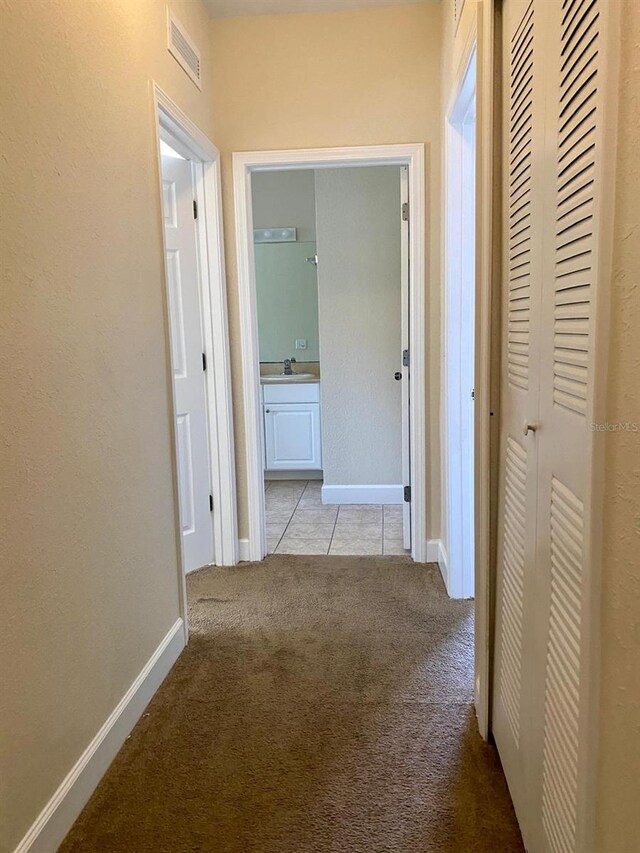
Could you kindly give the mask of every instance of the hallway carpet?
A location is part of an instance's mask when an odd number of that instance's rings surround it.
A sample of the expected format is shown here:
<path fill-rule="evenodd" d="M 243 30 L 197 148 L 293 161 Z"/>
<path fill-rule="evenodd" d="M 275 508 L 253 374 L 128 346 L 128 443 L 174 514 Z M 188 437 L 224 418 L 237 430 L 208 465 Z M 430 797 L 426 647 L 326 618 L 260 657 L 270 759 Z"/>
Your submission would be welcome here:
<path fill-rule="evenodd" d="M 60 849 L 65 853 L 385 853 L 499 853 L 524 850 L 495 748 L 481 742 L 472 707 L 472 603 L 449 601 L 436 566 L 415 564 L 405 557 L 273 556 L 262 563 L 201 570 L 187 578 L 192 622 L 190 642 Z"/>

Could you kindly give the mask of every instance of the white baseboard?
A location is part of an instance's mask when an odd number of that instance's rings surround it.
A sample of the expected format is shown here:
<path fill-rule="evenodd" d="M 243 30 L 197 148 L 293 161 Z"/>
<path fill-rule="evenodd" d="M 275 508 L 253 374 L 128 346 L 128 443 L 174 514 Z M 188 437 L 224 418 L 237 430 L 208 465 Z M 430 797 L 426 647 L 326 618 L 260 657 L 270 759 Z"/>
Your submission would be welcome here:
<path fill-rule="evenodd" d="M 447 550 L 444 544 L 441 540 L 429 540 L 427 543 L 427 562 L 437 562 L 443 579 L 448 596 L 453 599 L 460 600 L 469 600 L 474 598 L 473 594 L 469 595 L 463 595 L 461 587 L 461 579 L 452 576 L 450 569 Z"/>
<path fill-rule="evenodd" d="M 249 539 L 238 539 L 238 556 L 239 562 L 245 562 L 250 560 Z"/>
<path fill-rule="evenodd" d="M 403 485 L 322 485 L 322 504 L 403 504 Z"/>
<path fill-rule="evenodd" d="M 59 787 L 13 853 L 51 853 L 57 849 L 77 818 L 132 729 L 185 646 L 185 636 L 183 620 L 178 618 L 135 680 Z"/>
<path fill-rule="evenodd" d="M 440 540 L 428 540 L 426 547 L 426 562 L 434 563 L 438 563 L 440 552 Z"/>
<path fill-rule="evenodd" d="M 448 557 L 446 549 L 442 541 L 439 541 L 439 553 L 438 562 L 441 574 L 448 594 L 451 596 L 450 587 L 450 577 L 449 572 Z"/>
<path fill-rule="evenodd" d="M 426 561 L 432 563 L 437 563 L 444 581 L 448 593 L 449 589 L 449 582 L 447 558 L 446 551 L 441 539 L 427 540 L 426 551 Z"/>

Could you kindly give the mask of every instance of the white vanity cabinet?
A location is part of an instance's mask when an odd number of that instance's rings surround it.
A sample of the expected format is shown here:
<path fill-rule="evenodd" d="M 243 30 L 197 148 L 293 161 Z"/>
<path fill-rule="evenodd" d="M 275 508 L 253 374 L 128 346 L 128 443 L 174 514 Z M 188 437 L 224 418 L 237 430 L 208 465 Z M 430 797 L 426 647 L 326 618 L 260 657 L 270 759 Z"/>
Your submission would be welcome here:
<path fill-rule="evenodd" d="M 319 382 L 293 383 L 262 384 L 263 400 L 265 464 L 266 471 L 303 470 L 318 470 L 322 469 L 320 419 L 320 395 Z"/>

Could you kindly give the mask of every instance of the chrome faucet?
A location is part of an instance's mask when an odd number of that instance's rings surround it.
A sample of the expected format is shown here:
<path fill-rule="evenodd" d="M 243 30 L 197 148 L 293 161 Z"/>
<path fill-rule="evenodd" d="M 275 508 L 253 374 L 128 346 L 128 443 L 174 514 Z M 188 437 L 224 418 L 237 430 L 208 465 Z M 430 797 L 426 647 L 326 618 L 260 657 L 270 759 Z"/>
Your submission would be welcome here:
<path fill-rule="evenodd" d="M 284 365 L 283 375 L 289 376 L 290 375 L 295 375 L 295 371 L 292 368 L 292 363 L 296 362 L 296 358 L 286 358 L 283 363 Z"/>

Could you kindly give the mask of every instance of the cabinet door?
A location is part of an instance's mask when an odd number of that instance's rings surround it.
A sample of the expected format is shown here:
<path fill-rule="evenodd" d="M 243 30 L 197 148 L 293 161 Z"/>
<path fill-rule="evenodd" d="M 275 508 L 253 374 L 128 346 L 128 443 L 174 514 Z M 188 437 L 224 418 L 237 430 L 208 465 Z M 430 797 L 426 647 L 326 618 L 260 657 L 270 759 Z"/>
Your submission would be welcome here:
<path fill-rule="evenodd" d="M 264 406 L 265 430 L 266 470 L 317 470 L 322 467 L 321 454 L 320 423 L 319 404 L 315 403 L 299 404 L 268 404 Z"/>

